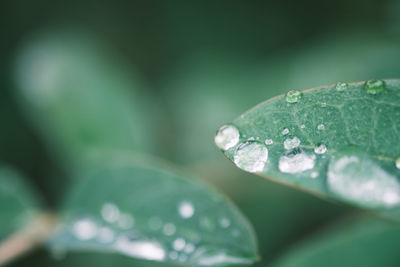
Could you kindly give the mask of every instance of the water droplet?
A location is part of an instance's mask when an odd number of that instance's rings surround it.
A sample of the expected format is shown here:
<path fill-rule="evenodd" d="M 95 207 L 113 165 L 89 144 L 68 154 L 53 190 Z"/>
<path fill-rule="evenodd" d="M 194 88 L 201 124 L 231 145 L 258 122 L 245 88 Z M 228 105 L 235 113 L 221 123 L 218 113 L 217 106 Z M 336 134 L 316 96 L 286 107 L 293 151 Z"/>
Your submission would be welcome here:
<path fill-rule="evenodd" d="M 232 125 L 225 125 L 220 127 L 214 139 L 215 142 L 218 147 L 223 150 L 227 150 L 235 146 L 239 141 L 240 134 L 239 133 L 238 129 Z"/>
<path fill-rule="evenodd" d="M 113 223 L 117 221 L 120 215 L 120 213 L 119 208 L 115 205 L 111 203 L 106 203 L 102 206 L 101 213 L 101 214 L 104 220 L 110 223 Z"/>
<path fill-rule="evenodd" d="M 319 173 L 314 171 L 315 172 L 311 172 L 310 177 L 314 179 L 318 177 L 319 175 Z"/>
<path fill-rule="evenodd" d="M 262 143 L 256 142 L 248 142 L 239 146 L 234 155 L 234 163 L 240 168 L 246 171 L 251 172 L 261 172 L 264 168 L 265 164 L 268 159 L 268 150 Z"/>
<path fill-rule="evenodd" d="M 178 239 L 175 239 L 173 243 L 173 247 L 176 251 L 180 251 L 184 249 L 186 243 L 184 239 L 180 238 L 176 238 Z"/>
<path fill-rule="evenodd" d="M 344 82 L 339 82 L 335 85 L 337 86 L 335 87 L 337 91 L 345 91 L 348 87 L 348 83 Z"/>
<path fill-rule="evenodd" d="M 123 229 L 128 229 L 132 227 L 134 223 L 134 219 L 133 216 L 130 215 L 125 213 L 123 213 L 119 216 L 118 221 L 118 226 Z"/>
<path fill-rule="evenodd" d="M 221 218 L 219 221 L 220 224 L 222 228 L 226 228 L 230 226 L 231 222 L 228 218 L 224 217 L 225 218 Z"/>
<path fill-rule="evenodd" d="M 176 228 L 174 224 L 168 223 L 164 225 L 163 229 L 163 233 L 168 236 L 169 236 L 173 235 L 176 231 Z"/>
<path fill-rule="evenodd" d="M 284 128 L 282 131 L 282 135 L 287 135 L 289 133 L 289 129 L 288 128 Z"/>
<path fill-rule="evenodd" d="M 184 201 L 180 203 L 178 209 L 179 213 L 181 216 L 181 217 L 186 219 L 192 217 L 195 211 L 193 204 L 187 201 Z"/>
<path fill-rule="evenodd" d="M 299 127 L 302 129 L 306 128 L 307 127 L 303 124 Z"/>
<path fill-rule="evenodd" d="M 395 164 L 398 169 L 400 169 L 400 158 L 399 156 L 396 160 Z"/>
<path fill-rule="evenodd" d="M 176 260 L 178 257 L 178 253 L 176 251 L 173 251 L 169 252 L 169 258 L 173 260 Z"/>
<path fill-rule="evenodd" d="M 74 223 L 73 226 L 73 233 L 78 239 L 83 240 L 88 240 L 93 238 L 97 235 L 98 229 L 98 228 L 95 222 L 90 219 L 84 218 L 86 219 L 81 219 Z"/>
<path fill-rule="evenodd" d="M 313 168 L 315 164 L 315 160 L 312 156 L 305 152 L 299 149 L 295 149 L 289 153 L 280 157 L 279 162 L 279 170 L 284 173 L 299 173 Z"/>
<path fill-rule="evenodd" d="M 295 148 L 299 146 L 301 142 L 299 138 L 295 136 L 296 137 L 291 138 L 287 138 L 284 142 L 284 147 L 286 150 L 290 150 Z"/>
<path fill-rule="evenodd" d="M 301 91 L 297 90 L 289 90 L 291 91 L 287 92 L 286 97 L 286 101 L 289 103 L 295 103 L 297 102 L 302 98 L 303 94 Z"/>
<path fill-rule="evenodd" d="M 325 145 L 324 144 L 320 144 L 314 148 L 314 152 L 317 154 L 323 154 L 327 152 L 327 149 Z"/>
<path fill-rule="evenodd" d="M 103 243 L 111 243 L 113 241 L 114 237 L 114 232 L 109 228 L 107 227 L 103 227 L 99 229 L 97 237 L 100 242 Z"/>
<path fill-rule="evenodd" d="M 327 105 L 327 103 L 326 102 L 322 102 L 321 105 L 321 107 L 326 107 Z"/>
<path fill-rule="evenodd" d="M 330 163 L 328 169 L 327 181 L 330 191 L 343 198 L 360 206 L 371 208 L 389 208 L 400 204 L 400 185 L 396 177 L 383 169 L 372 159 L 366 153 L 344 153 L 333 158 Z"/>
<path fill-rule="evenodd" d="M 272 145 L 273 144 L 273 140 L 271 139 L 266 139 L 265 142 L 266 145 Z"/>
<path fill-rule="evenodd" d="M 155 241 L 151 241 L 131 240 L 127 237 L 122 235 L 116 241 L 113 246 L 116 250 L 133 257 L 145 259 L 150 260 L 163 260 L 165 257 L 165 251 L 159 243 Z"/>
<path fill-rule="evenodd" d="M 188 254 L 192 253 L 195 249 L 195 248 L 194 244 L 190 243 L 189 243 L 185 246 L 184 251 L 184 252 Z"/>
<path fill-rule="evenodd" d="M 323 124 L 319 124 L 317 127 L 317 129 L 323 131 L 321 130 L 325 130 L 325 125 Z"/>
<path fill-rule="evenodd" d="M 385 86 L 384 81 L 380 80 L 374 79 L 372 80 L 368 80 L 365 84 L 365 90 L 366 90 L 368 94 L 372 94 L 374 95 L 379 93 L 383 91 Z"/>

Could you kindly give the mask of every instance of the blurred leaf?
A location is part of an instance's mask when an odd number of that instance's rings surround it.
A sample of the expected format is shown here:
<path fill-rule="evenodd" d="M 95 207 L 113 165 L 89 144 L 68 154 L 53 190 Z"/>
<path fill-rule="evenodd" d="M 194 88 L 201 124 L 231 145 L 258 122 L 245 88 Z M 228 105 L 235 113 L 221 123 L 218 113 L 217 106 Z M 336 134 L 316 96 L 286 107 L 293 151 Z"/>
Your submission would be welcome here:
<path fill-rule="evenodd" d="M 251 227 L 238 210 L 222 196 L 200 183 L 185 179 L 183 175 L 152 160 L 137 163 L 132 161 L 127 157 L 113 157 L 114 162 L 101 170 L 95 172 L 90 176 L 80 180 L 69 196 L 64 208 L 63 227 L 50 244 L 53 250 L 86 250 L 116 252 L 136 258 L 152 260 L 183 263 L 189 265 L 240 264 L 253 262 L 257 257 L 257 248 L 255 238 Z"/>
<path fill-rule="evenodd" d="M 329 228 L 322 233 L 297 244 L 272 266 L 281 267 L 289 267 L 293 266 L 300 267 L 307 267 L 320 266 L 333 267 L 362 266 L 366 267 L 385 266 L 398 266 L 400 261 L 400 255 L 398 252 L 398 241 L 400 237 L 400 227 L 398 224 L 378 219 L 364 218 L 354 218 L 350 220 L 343 221 L 339 224 Z"/>
<path fill-rule="evenodd" d="M 31 118 L 40 131 L 47 143 L 69 170 L 72 164 L 79 167 L 87 163 L 89 157 L 100 150 L 104 153 L 109 149 L 117 148 L 131 150 L 151 151 L 154 143 L 152 125 L 157 123 L 148 119 L 158 107 L 151 107 L 143 85 L 138 83 L 135 73 L 120 61 L 109 51 L 101 46 L 101 43 L 87 33 L 81 33 L 58 28 L 58 33 L 52 32 L 39 35 L 28 42 L 22 50 L 17 63 L 17 79 L 22 107 Z"/>
<path fill-rule="evenodd" d="M 291 91 L 285 96 L 279 96 L 260 104 L 242 115 L 231 125 L 222 126 L 215 138 L 216 143 L 237 166 L 246 171 L 268 177 L 282 183 L 291 185 L 322 196 L 327 196 L 365 208 L 382 210 L 393 216 L 400 218 L 400 185 L 398 178 L 400 171 L 400 146 L 396 139 L 399 135 L 397 127 L 400 123 L 400 80 L 395 80 L 373 81 L 325 86 L 308 91 Z"/>
<path fill-rule="evenodd" d="M 0 240 L 5 240 L 9 235 L 25 226 L 35 218 L 39 210 L 40 204 L 38 198 L 33 190 L 21 176 L 14 171 L 4 166 L 0 166 Z"/>

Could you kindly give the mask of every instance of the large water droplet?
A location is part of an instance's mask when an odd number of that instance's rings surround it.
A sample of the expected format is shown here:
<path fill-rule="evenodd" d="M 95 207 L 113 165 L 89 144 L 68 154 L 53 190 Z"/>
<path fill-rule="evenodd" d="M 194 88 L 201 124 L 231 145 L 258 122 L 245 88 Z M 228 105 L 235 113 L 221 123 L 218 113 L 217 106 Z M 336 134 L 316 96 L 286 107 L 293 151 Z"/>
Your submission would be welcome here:
<path fill-rule="evenodd" d="M 303 94 L 301 91 L 297 90 L 289 90 L 291 91 L 287 92 L 286 97 L 286 101 L 289 103 L 295 103 L 297 102 L 302 98 Z"/>
<path fill-rule="evenodd" d="M 383 91 L 385 86 L 384 81 L 380 80 L 373 79 L 366 82 L 365 86 L 365 90 L 366 90 L 368 94 L 372 94 L 374 95 L 379 93 Z"/>
<path fill-rule="evenodd" d="M 116 250 L 133 257 L 145 259 L 150 260 L 164 260 L 166 253 L 162 247 L 159 243 L 155 241 L 151 241 L 131 240 L 126 236 L 122 235 L 116 241 L 113 246 Z"/>
<path fill-rule="evenodd" d="M 299 138 L 295 136 L 296 137 L 291 138 L 287 138 L 284 142 L 284 147 L 286 150 L 290 150 L 296 148 L 300 145 L 301 142 Z"/>
<path fill-rule="evenodd" d="M 313 168 L 315 164 L 315 156 L 311 155 L 299 149 L 295 149 L 289 153 L 280 157 L 279 162 L 279 170 L 284 173 L 291 173 L 291 174 L 303 172 L 307 170 L 309 170 Z"/>
<path fill-rule="evenodd" d="M 187 201 L 184 201 L 180 203 L 178 208 L 179 214 L 180 214 L 182 218 L 186 219 L 192 217 L 195 211 L 193 204 Z"/>
<path fill-rule="evenodd" d="M 237 128 L 231 125 L 225 125 L 221 127 L 220 127 L 214 139 L 215 142 L 218 147 L 223 150 L 227 150 L 235 146 L 239 141 L 240 134 Z"/>
<path fill-rule="evenodd" d="M 338 82 L 335 87 L 337 91 L 346 91 L 344 90 L 348 89 L 348 83 L 344 82 Z"/>
<path fill-rule="evenodd" d="M 268 159 L 268 150 L 263 143 L 255 142 L 248 142 L 239 146 L 234 155 L 234 163 L 240 168 L 246 171 L 251 172 L 259 172 L 263 171 L 265 164 Z"/>
<path fill-rule="evenodd" d="M 325 145 L 324 144 L 320 144 L 314 148 L 314 152 L 317 154 L 322 154 L 326 153 L 327 149 Z"/>
<path fill-rule="evenodd" d="M 372 208 L 389 208 L 394 206 L 400 204 L 400 185 L 396 177 L 381 168 L 376 161 L 372 160 L 369 156 L 363 153 L 344 153 L 333 157 L 329 165 L 327 179 L 328 185 L 331 191 L 342 198 L 361 206 Z"/>

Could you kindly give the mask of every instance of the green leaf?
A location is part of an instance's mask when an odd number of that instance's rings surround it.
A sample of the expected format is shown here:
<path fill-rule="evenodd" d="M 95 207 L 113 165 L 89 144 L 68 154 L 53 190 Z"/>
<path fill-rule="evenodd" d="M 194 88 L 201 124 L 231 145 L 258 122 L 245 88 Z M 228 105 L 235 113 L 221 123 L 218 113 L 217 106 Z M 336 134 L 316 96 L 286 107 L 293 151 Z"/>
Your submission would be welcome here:
<path fill-rule="evenodd" d="M 383 211 L 392 216 L 400 218 L 400 197 L 399 168 L 400 144 L 397 140 L 400 133 L 400 80 L 374 81 L 365 82 L 346 83 L 324 86 L 302 92 L 294 90 L 286 94 L 264 102 L 242 115 L 232 123 L 221 127 L 215 138 L 215 142 L 234 163 L 240 168 L 313 193 L 322 196 L 340 200 L 360 207 Z"/>
<path fill-rule="evenodd" d="M 21 51 L 17 63 L 17 76 L 19 99 L 22 107 L 43 136 L 45 141 L 65 165 L 67 170 L 71 169 L 71 165 L 80 167 L 85 165 L 93 154 L 104 153 L 110 149 L 119 149 L 141 151 L 151 151 L 154 143 L 152 137 L 154 121 L 147 119 L 157 108 L 149 105 L 149 100 L 143 84 L 139 82 L 134 70 L 129 68 L 110 51 L 102 46 L 101 42 L 89 34 L 72 30 L 58 29 L 58 32 L 49 32 L 38 34 L 35 38 L 29 39 Z"/>
<path fill-rule="evenodd" d="M 18 173 L 4 166 L 0 166 L 0 241 L 5 239 L 11 234 L 19 230 L 31 222 L 38 214 L 40 207 L 40 202 L 31 187 L 22 178 Z"/>
<path fill-rule="evenodd" d="M 257 247 L 252 228 L 238 210 L 223 196 L 194 180 L 186 179 L 184 175 L 154 160 L 139 162 L 130 160 L 128 157 L 114 158 L 114 162 L 79 181 L 70 194 L 63 208 L 63 227 L 50 244 L 53 250 L 86 250 L 115 252 L 136 258 L 151 260 L 183 263 L 189 265 L 240 264 L 253 262 L 257 257 Z"/>
<path fill-rule="evenodd" d="M 366 267 L 383 266 L 398 266 L 400 260 L 400 256 L 398 252 L 398 241 L 400 237 L 400 226 L 396 223 L 376 219 L 362 218 L 356 218 L 348 219 L 336 225 L 324 230 L 323 232 L 296 245 L 292 249 L 285 253 L 271 266 L 278 267 L 303 267 L 324 266 L 328 267 L 351 266 L 362 266 Z"/>

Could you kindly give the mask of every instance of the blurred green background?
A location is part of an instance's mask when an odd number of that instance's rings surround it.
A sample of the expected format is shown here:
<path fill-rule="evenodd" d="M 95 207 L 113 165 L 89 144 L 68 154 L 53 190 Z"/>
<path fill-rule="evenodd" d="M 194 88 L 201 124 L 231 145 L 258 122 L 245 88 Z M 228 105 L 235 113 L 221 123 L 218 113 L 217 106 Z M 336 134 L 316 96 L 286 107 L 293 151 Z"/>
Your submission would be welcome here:
<path fill-rule="evenodd" d="M 77 31 L 83 36 L 92 36 L 106 48 L 112 58 L 123 63 L 135 81 L 135 94 L 144 98 L 145 112 L 140 112 L 140 119 L 150 125 L 143 134 L 150 138 L 149 146 L 145 145 L 142 151 L 164 158 L 196 174 L 229 196 L 249 219 L 256 231 L 263 260 L 256 266 L 268 266 L 284 255 L 286 250 L 306 240 L 335 221 L 358 212 L 273 183 L 256 176 L 245 174 L 226 160 L 212 142 L 218 126 L 230 121 L 259 102 L 292 89 L 304 89 L 339 81 L 355 81 L 376 78 L 396 78 L 400 76 L 400 2 L 393 0 L 341 0 L 332 2 L 316 1 L 45 1 L 2 0 L 0 6 L 1 41 L 0 46 L 0 123 L 0 160 L 21 170 L 32 179 L 50 207 L 56 207 L 61 193 L 69 183 L 67 175 L 28 118 L 15 95 L 16 85 L 17 60 L 23 48 L 28 47 L 33 39 L 40 43 L 41 36 L 62 36 L 64 32 Z M 115 266 L 119 263 L 127 265 L 130 260 L 123 257 L 72 254 L 60 261 L 43 251 L 38 251 L 30 258 L 26 257 L 15 263 L 16 266 Z M 163 264 L 133 262 L 141 266 L 163 266 Z"/>

